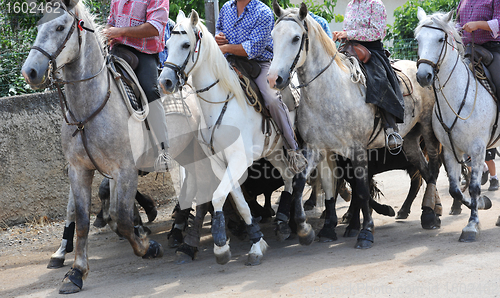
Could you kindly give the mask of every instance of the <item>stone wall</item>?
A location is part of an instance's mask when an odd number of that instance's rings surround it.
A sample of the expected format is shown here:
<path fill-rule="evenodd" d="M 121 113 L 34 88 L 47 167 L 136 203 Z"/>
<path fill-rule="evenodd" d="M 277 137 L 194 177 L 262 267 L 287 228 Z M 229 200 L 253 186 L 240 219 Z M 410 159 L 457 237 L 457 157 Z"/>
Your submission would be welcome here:
<path fill-rule="evenodd" d="M 60 137 L 60 128 L 64 121 L 60 109 L 57 93 L 51 92 L 20 96 L 0 98 L 0 228 L 9 225 L 35 220 L 46 217 L 50 219 L 61 218 L 65 217 L 69 185 L 69 181 L 64 172 L 66 162 L 63 156 Z M 139 179 L 139 191 L 152 196 L 160 205 L 168 202 L 175 194 L 169 174 L 164 175 L 150 174 Z M 97 212 L 100 205 L 97 195 L 98 186 L 102 179 L 101 175 L 96 171 L 94 182 L 92 205 L 92 211 Z"/>

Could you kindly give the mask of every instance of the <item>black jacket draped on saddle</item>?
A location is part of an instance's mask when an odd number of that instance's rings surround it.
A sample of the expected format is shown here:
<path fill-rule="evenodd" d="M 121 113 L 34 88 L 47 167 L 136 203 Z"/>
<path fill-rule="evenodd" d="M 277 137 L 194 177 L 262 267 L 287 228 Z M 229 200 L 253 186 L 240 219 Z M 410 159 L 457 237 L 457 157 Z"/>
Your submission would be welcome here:
<path fill-rule="evenodd" d="M 367 73 L 366 80 L 367 87 L 366 94 L 366 102 L 376 105 L 394 116 L 397 123 L 402 123 L 404 119 L 404 102 L 402 93 L 396 76 L 388 58 L 385 54 L 383 46 L 380 40 L 369 42 L 356 41 L 370 50 L 371 54 L 370 60 L 364 65 Z"/>

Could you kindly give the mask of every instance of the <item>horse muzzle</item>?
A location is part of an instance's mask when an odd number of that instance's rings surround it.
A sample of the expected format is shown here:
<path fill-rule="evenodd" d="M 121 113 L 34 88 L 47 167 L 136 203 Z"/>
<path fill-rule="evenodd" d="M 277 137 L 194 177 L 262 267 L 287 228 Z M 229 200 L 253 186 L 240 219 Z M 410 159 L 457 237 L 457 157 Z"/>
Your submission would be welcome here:
<path fill-rule="evenodd" d="M 268 82 L 271 88 L 275 89 L 282 90 L 288 86 L 290 82 L 290 75 L 288 75 L 282 76 L 277 74 L 273 74 L 269 73 L 267 77 Z"/>
<path fill-rule="evenodd" d="M 30 67 L 25 64 L 22 68 L 21 72 L 26 82 L 29 84 L 32 89 L 36 90 L 43 89 L 47 87 L 49 82 L 48 77 L 48 67 L 44 70 L 33 68 L 35 67 Z"/>
<path fill-rule="evenodd" d="M 431 85 L 433 83 L 434 79 L 434 74 L 431 67 L 428 65 L 423 64 L 418 67 L 418 68 L 416 76 L 417 77 L 417 81 L 422 87 L 426 87 Z"/>

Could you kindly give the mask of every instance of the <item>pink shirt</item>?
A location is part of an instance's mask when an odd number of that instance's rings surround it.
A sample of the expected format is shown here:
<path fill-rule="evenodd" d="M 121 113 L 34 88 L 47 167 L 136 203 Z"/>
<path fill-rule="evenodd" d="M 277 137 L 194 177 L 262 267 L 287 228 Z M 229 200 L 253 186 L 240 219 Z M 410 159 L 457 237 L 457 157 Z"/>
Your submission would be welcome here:
<path fill-rule="evenodd" d="M 133 27 L 138 26 L 147 22 L 154 26 L 160 34 L 154 37 L 142 38 L 122 37 L 112 40 L 111 47 L 115 44 L 123 44 L 134 48 L 141 52 L 149 54 L 154 54 L 163 51 L 165 42 L 164 37 L 165 26 L 168 20 L 169 8 L 169 0 L 112 0 L 110 12 L 107 23 L 112 26 L 117 27 Z"/>
<path fill-rule="evenodd" d="M 381 40 L 385 37 L 386 23 L 387 16 L 385 7 L 381 0 L 352 0 L 347 6 L 344 18 L 343 29 L 346 31 L 348 40 L 371 41 Z"/>
<path fill-rule="evenodd" d="M 491 32 L 479 29 L 480 30 L 475 31 L 475 38 L 474 42 L 481 45 L 482 44 L 491 41 L 500 41 L 499 31 L 500 9 L 500 0 L 462 0 L 459 5 L 457 15 L 457 25 L 461 28 L 467 23 L 473 21 L 486 21 L 491 29 Z M 471 33 L 469 33 L 464 30 L 462 40 L 466 44 L 471 42 Z"/>

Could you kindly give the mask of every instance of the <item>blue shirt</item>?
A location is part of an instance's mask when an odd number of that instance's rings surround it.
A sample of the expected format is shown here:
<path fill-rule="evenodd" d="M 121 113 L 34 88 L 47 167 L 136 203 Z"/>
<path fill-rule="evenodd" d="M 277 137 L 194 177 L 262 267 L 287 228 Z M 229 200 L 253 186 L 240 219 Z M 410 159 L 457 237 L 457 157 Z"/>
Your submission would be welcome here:
<path fill-rule="evenodd" d="M 318 22 L 328 36 L 331 38 L 333 37 L 328 22 L 323 17 L 319 16 L 316 15 L 311 12 L 309 12 L 309 15 Z"/>
<path fill-rule="evenodd" d="M 230 0 L 224 4 L 220 11 L 216 26 L 216 35 L 222 31 L 230 44 L 241 44 L 248 56 L 248 59 L 254 59 L 260 61 L 270 61 L 273 57 L 273 46 L 271 32 L 274 26 L 274 19 L 273 14 L 270 8 L 258 0 L 252 0 L 248 3 L 239 17 L 237 15 L 236 0 Z"/>
<path fill-rule="evenodd" d="M 165 44 L 168 39 L 169 39 L 171 35 L 171 31 L 175 25 L 175 21 L 174 23 L 171 19 L 169 19 L 165 27 L 165 36 L 164 34 Z M 159 53 L 160 67 L 163 67 L 163 63 L 167 60 L 168 55 L 168 51 L 165 45 L 163 51 Z"/>

